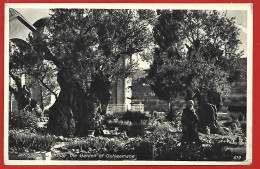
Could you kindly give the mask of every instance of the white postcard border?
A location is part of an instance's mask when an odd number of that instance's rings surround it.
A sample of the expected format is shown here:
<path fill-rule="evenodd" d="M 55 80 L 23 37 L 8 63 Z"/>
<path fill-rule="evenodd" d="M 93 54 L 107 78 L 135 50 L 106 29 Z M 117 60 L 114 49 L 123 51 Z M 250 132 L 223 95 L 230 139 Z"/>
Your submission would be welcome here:
<path fill-rule="evenodd" d="M 248 165 L 252 164 L 252 134 L 253 130 L 252 126 L 253 120 L 253 111 L 252 107 L 253 101 L 253 4 L 247 3 L 175 3 L 5 3 L 5 23 L 4 30 L 5 34 L 4 39 L 4 72 L 4 164 L 7 165 Z M 247 147 L 246 160 L 241 162 L 231 161 L 159 161 L 59 161 L 53 160 L 49 161 L 35 160 L 8 160 L 8 128 L 9 120 L 8 116 L 9 88 L 9 73 L 8 75 L 9 67 L 9 9 L 12 8 L 80 8 L 110 9 L 180 9 L 203 10 L 247 10 L 247 82 Z"/>

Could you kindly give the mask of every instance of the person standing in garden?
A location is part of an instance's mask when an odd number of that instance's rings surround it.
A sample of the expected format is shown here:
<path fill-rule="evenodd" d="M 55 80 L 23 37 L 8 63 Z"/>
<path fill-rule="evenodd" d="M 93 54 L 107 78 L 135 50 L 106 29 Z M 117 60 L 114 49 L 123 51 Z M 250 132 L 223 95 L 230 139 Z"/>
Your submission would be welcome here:
<path fill-rule="evenodd" d="M 194 108 L 194 103 L 192 100 L 188 100 L 186 108 L 183 110 L 182 119 L 181 117 L 182 128 L 182 132 L 183 136 L 182 137 L 182 143 L 185 144 L 189 144 L 194 143 L 198 144 L 200 141 L 199 142 L 198 131 L 198 126 L 197 128 L 198 121 L 198 117 L 195 109 Z"/>

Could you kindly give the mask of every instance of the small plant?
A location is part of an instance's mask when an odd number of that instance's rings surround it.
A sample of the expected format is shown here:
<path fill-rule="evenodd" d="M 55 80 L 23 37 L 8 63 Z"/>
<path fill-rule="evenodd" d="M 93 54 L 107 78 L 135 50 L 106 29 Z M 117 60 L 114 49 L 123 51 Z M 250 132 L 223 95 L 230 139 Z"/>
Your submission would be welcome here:
<path fill-rule="evenodd" d="M 99 139 L 85 139 L 87 140 L 83 140 L 74 142 L 69 142 L 66 146 L 67 149 L 78 149 L 87 151 L 92 150 L 94 149 L 99 151 L 100 150 L 105 146 L 106 142 L 105 140 Z"/>
<path fill-rule="evenodd" d="M 34 127 L 36 126 L 37 118 L 36 114 L 33 113 L 25 110 L 20 110 L 22 111 L 14 112 L 10 112 L 9 115 L 9 125 L 12 127 L 22 128 L 27 127 Z"/>
<path fill-rule="evenodd" d="M 26 133 L 13 130 L 11 131 L 9 131 L 9 147 L 14 147 L 27 148 L 32 150 L 43 151 L 49 151 L 51 147 L 55 142 L 55 137 L 51 135 L 42 135 L 31 133 Z"/>
<path fill-rule="evenodd" d="M 88 153 L 93 154 L 97 153 L 116 154 L 124 154 L 124 142 L 118 139 L 117 139 L 98 138 L 98 137 L 96 138 L 87 138 L 86 140 L 82 140 L 74 142 L 68 142 L 66 146 L 65 145 L 66 149 L 75 150 L 82 150 L 87 152 Z"/>
<path fill-rule="evenodd" d="M 104 147 L 107 151 L 107 152 L 111 154 L 115 153 L 119 153 L 119 154 L 123 152 L 124 150 L 124 146 L 122 142 L 116 139 L 116 140 L 115 139 L 107 141 L 105 147 Z"/>

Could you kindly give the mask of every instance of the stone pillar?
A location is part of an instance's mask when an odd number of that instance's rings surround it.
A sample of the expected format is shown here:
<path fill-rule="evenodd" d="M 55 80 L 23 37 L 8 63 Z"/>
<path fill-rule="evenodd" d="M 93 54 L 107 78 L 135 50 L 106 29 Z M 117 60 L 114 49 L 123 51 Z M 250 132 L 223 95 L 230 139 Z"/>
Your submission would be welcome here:
<path fill-rule="evenodd" d="M 113 83 L 115 84 L 112 84 L 112 94 L 110 103 L 115 104 L 117 104 L 117 83 Z"/>
<path fill-rule="evenodd" d="M 129 77 L 122 79 L 118 80 L 118 82 L 114 84 L 113 83 L 112 94 L 112 98 L 111 103 L 114 104 L 125 104 L 127 109 L 127 110 L 131 110 L 131 103 L 132 91 L 131 87 L 132 85 L 132 78 L 130 77 Z M 131 57 L 125 55 L 120 58 L 119 62 L 121 62 L 126 66 L 131 63 Z"/>
<path fill-rule="evenodd" d="M 125 84 L 124 87 L 124 102 L 127 108 L 127 110 L 131 110 L 129 111 L 133 110 L 131 109 L 131 105 L 132 99 L 131 101 L 132 95 L 132 78 L 130 77 L 128 77 L 124 79 Z M 125 66 L 129 65 L 131 62 L 131 57 L 125 57 Z"/>
<path fill-rule="evenodd" d="M 122 79 L 118 81 L 117 84 L 117 92 L 116 90 L 117 94 L 117 104 L 125 104 L 125 96 L 124 89 L 125 83 L 124 79 Z"/>
<path fill-rule="evenodd" d="M 9 90 L 9 112 L 18 112 L 18 104 L 15 98 L 14 94 L 12 94 Z M 11 79 L 13 78 L 9 78 L 9 84 L 12 86 L 14 83 L 15 82 Z"/>
<path fill-rule="evenodd" d="M 25 74 L 22 74 L 21 77 L 21 87 L 23 87 L 26 83 L 26 79 Z"/>

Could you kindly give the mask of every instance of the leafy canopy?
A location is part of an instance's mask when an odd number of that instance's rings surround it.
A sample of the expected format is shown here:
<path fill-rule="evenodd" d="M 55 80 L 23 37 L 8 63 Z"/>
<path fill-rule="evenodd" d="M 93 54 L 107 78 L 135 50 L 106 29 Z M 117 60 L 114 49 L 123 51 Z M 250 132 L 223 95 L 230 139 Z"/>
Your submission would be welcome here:
<path fill-rule="evenodd" d="M 152 22 L 151 19 L 146 18 L 155 12 L 125 9 L 121 10 L 99 9 L 52 9 L 52 14 L 50 18 L 36 23 L 36 26 L 40 32 L 38 37 L 36 33 L 31 39 L 31 43 L 34 47 L 36 51 L 41 52 L 45 59 L 53 61 L 59 70 L 69 70 L 71 73 L 73 78 L 77 79 L 83 87 L 87 88 L 87 83 L 95 78 L 104 79 L 110 81 L 114 81 L 121 77 L 126 77 L 131 73 L 134 65 L 130 63 L 126 68 L 120 60 L 124 56 L 131 56 L 136 53 L 140 53 L 144 52 L 151 42 L 153 38 L 150 26 Z"/>
<path fill-rule="evenodd" d="M 26 85 L 30 88 L 35 87 L 35 85 L 39 85 L 43 87 L 43 89 L 52 93 L 56 96 L 59 89 L 57 82 L 55 80 L 57 71 L 55 66 L 52 62 L 45 60 L 42 56 L 37 54 L 31 47 L 28 43 L 20 39 L 11 39 L 9 49 L 10 53 L 9 62 L 9 74 L 11 78 L 12 82 L 9 87 L 12 93 L 16 94 L 20 91 L 23 86 L 21 86 L 21 76 L 25 74 L 26 80 Z"/>
<path fill-rule="evenodd" d="M 240 58 L 243 54 L 243 51 L 239 51 L 239 44 L 241 43 L 238 36 L 239 34 L 239 30 L 235 23 L 235 18 L 228 17 L 225 12 L 221 13 L 216 11 L 194 10 L 158 10 L 157 13 L 159 16 L 156 24 L 154 27 L 154 36 L 156 47 L 154 54 L 153 62 L 148 73 L 147 77 L 152 89 L 159 98 L 168 101 L 172 100 L 178 93 L 187 94 L 187 90 L 192 93 L 201 92 L 209 90 L 215 91 L 224 95 L 229 93 L 231 83 L 237 81 L 241 75 L 241 68 Z"/>

